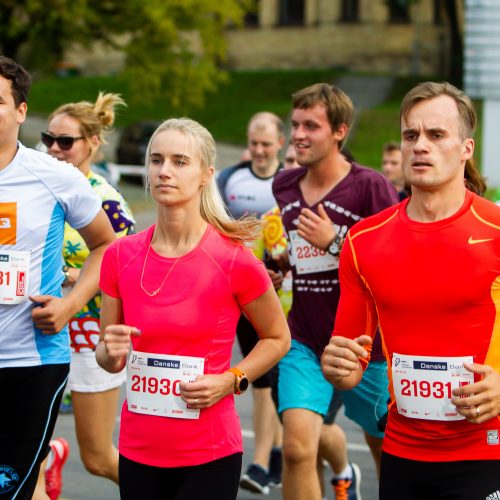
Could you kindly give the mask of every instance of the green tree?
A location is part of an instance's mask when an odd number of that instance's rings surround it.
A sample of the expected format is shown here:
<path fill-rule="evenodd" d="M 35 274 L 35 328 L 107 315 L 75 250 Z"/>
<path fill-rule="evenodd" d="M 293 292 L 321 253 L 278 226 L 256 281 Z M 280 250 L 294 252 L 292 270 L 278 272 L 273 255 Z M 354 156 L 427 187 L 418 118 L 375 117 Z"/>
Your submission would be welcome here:
<path fill-rule="evenodd" d="M 89 47 L 94 42 L 99 41 L 126 54 L 125 72 L 129 78 L 132 96 L 145 100 L 150 96 L 165 95 L 165 108 L 177 112 L 186 112 L 194 106 L 201 105 L 207 92 L 214 89 L 226 74 L 219 68 L 224 61 L 226 50 L 223 32 L 227 25 L 240 25 L 244 15 L 251 7 L 253 0 L 0 0 L 0 49 L 3 54 L 21 61 L 31 70 L 53 70 L 56 62 L 62 60 L 66 50 L 77 44 Z"/>

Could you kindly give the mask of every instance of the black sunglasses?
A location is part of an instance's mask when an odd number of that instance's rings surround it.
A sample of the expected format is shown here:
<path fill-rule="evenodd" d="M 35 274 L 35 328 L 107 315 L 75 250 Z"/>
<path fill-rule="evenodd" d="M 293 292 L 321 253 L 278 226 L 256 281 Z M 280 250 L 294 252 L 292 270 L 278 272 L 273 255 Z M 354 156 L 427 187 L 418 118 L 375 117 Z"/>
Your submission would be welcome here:
<path fill-rule="evenodd" d="M 41 132 L 41 140 L 44 145 L 49 148 L 56 142 L 60 149 L 66 151 L 72 148 L 75 141 L 85 138 L 82 136 L 77 137 L 67 136 L 55 136 L 47 132 Z"/>

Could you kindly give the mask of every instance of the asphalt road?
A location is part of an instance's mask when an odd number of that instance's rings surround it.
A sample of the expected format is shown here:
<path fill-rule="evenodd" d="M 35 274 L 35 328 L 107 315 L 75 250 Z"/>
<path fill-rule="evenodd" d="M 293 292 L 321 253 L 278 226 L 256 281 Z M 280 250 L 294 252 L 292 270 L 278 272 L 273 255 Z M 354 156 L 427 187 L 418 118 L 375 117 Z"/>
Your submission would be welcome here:
<path fill-rule="evenodd" d="M 107 480 L 95 477 L 86 472 L 80 462 L 74 428 L 73 415 L 60 415 L 56 427 L 54 436 L 64 436 L 70 444 L 70 455 L 63 472 L 63 479 L 64 483 L 62 499 L 73 500 L 115 500 L 119 498 L 118 489 L 114 484 Z M 358 426 L 350 421 L 340 411 L 337 422 L 342 426 L 348 437 L 348 447 L 350 460 L 358 464 L 362 472 L 362 478 L 361 488 L 363 500 L 378 500 L 378 484 L 372 459 L 364 440 L 362 432 Z M 142 230 L 154 222 L 155 216 L 154 205 L 150 198 L 146 197 L 140 183 L 122 182 L 119 187 L 133 208 L 137 223 L 137 229 Z M 244 470 L 251 459 L 254 448 L 254 443 L 251 419 L 252 405 L 252 398 L 249 392 L 237 399 L 237 406 L 240 417 L 243 432 L 245 451 L 243 465 Z M 244 500 L 256 499 L 262 497 L 240 489 L 237 499 Z M 273 500 L 282 499 L 281 490 L 273 490 L 266 498 Z M 238 347 L 233 348 L 233 357 L 236 362 L 240 357 Z M 119 415 L 118 411 L 115 433 L 115 441 L 118 437 Z M 331 474 L 325 467 L 325 477 L 329 484 Z M 333 493 L 328 489 L 327 494 L 327 499 L 334 499 Z"/>

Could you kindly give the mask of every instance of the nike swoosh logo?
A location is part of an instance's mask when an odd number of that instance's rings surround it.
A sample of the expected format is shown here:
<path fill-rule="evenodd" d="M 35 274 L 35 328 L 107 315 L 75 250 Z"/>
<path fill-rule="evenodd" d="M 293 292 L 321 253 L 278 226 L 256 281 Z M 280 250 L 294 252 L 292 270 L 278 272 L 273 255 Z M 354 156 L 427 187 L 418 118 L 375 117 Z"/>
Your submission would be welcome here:
<path fill-rule="evenodd" d="M 468 243 L 472 245 L 472 244 L 485 243 L 483 242 L 493 241 L 493 238 L 485 239 L 473 239 L 472 235 L 471 237 L 470 235 L 468 242 Z"/>

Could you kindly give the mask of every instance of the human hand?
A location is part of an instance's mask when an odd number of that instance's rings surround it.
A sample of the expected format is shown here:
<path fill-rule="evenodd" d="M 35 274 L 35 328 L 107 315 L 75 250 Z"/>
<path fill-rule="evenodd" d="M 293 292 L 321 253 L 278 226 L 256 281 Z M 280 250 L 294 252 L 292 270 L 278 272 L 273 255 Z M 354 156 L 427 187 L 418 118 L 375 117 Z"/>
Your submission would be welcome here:
<path fill-rule="evenodd" d="M 48 295 L 29 296 L 29 298 L 35 305 L 31 313 L 33 322 L 38 330 L 45 334 L 52 335 L 60 332 L 72 317 L 71 303 L 65 298 L 61 298 Z"/>
<path fill-rule="evenodd" d="M 463 415 L 468 422 L 480 424 L 500 414 L 500 374 L 491 367 L 492 366 L 474 363 L 464 363 L 464 367 L 469 371 L 481 376 L 482 380 L 453 390 L 453 397 L 451 401 L 456 407 L 459 414 Z"/>
<path fill-rule="evenodd" d="M 131 347 L 131 336 L 138 336 L 142 333 L 138 328 L 131 326 L 120 324 L 115 325 L 110 325 L 106 327 L 102 340 L 104 344 L 106 355 L 113 365 L 114 364 L 123 363 L 123 359 L 129 354 Z"/>
<path fill-rule="evenodd" d="M 371 336 L 363 335 L 354 340 L 339 336 L 332 336 L 322 355 L 321 364 L 323 373 L 328 380 L 338 380 L 349 376 L 353 372 L 359 370 L 360 366 L 359 362 L 359 358 L 367 358 L 368 352 L 364 347 L 372 344 L 372 340 Z"/>
<path fill-rule="evenodd" d="M 284 276 L 291 268 L 289 259 L 289 255 L 287 251 L 285 251 L 281 253 L 272 257 L 273 260 Z"/>
<path fill-rule="evenodd" d="M 336 235 L 332 222 L 321 203 L 318 206 L 318 214 L 307 208 L 303 208 L 298 218 L 299 222 L 297 226 L 299 236 L 300 236 L 320 250 L 326 251 L 329 244 Z"/>
<path fill-rule="evenodd" d="M 282 286 L 283 280 L 283 275 L 281 271 L 275 271 L 270 269 L 266 269 L 271 279 L 273 286 L 275 290 L 279 290 Z"/>
<path fill-rule="evenodd" d="M 229 394 L 234 392 L 235 375 L 230 372 L 225 372 L 221 374 L 200 375 L 192 382 L 180 382 L 181 397 L 187 404 L 189 408 L 194 408 L 198 409 L 207 408 L 213 405 Z"/>

